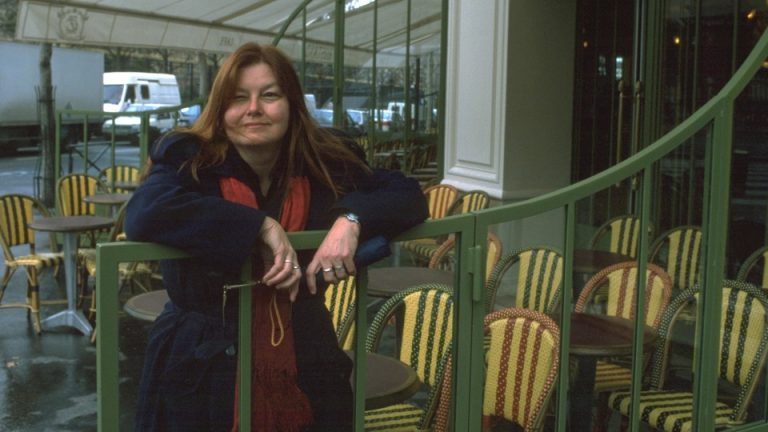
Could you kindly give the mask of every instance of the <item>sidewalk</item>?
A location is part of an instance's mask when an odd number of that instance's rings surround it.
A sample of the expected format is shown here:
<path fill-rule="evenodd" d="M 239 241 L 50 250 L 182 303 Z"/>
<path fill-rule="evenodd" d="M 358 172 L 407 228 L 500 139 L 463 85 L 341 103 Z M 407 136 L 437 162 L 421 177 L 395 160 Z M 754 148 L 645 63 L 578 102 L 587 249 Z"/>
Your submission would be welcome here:
<path fill-rule="evenodd" d="M 36 336 L 24 309 L 1 309 L 0 314 L 0 357 L 3 367 L 0 379 L 0 432 L 35 432 L 96 431 L 96 347 L 90 343 L 89 337 L 67 328 L 53 329 Z M 151 324 L 133 318 L 120 311 L 120 394 L 121 430 L 132 430 L 132 417 L 146 338 Z M 52 272 L 47 271 L 41 279 L 41 296 L 43 300 L 65 299 L 63 278 L 53 278 Z M 26 286 L 25 274 L 21 270 L 16 272 L 6 292 L 7 302 L 24 301 Z M 65 304 L 42 305 L 41 315 L 45 317 L 63 309 Z"/>

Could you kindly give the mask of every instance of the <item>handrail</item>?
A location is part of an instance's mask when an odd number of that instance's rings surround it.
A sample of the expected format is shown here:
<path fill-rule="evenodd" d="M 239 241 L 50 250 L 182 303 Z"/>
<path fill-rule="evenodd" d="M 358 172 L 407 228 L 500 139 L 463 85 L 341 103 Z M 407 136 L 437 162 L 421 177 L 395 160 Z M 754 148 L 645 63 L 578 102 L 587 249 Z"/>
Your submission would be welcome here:
<path fill-rule="evenodd" d="M 714 431 L 714 410 L 717 369 L 717 344 L 703 342 L 717 339 L 719 333 L 722 268 L 725 247 L 730 153 L 732 142 L 733 103 L 768 56 L 768 31 L 765 31 L 747 59 L 721 91 L 686 120 L 651 145 L 624 161 L 590 178 L 557 191 L 524 201 L 477 212 L 424 223 L 400 236 L 398 241 L 452 233 L 457 233 L 459 268 L 455 292 L 456 310 L 454 393 L 452 420 L 455 430 L 480 430 L 482 377 L 482 330 L 483 302 L 477 300 L 477 289 L 484 275 L 481 258 L 486 244 L 485 234 L 490 225 L 514 221 L 560 209 L 564 217 L 565 273 L 572 270 L 572 252 L 574 247 L 575 203 L 580 200 L 623 179 L 642 173 L 641 223 L 648 224 L 650 173 L 653 164 L 706 127 L 712 127 L 706 147 L 704 186 L 705 194 L 703 229 L 706 236 L 701 253 L 708 266 L 703 272 L 703 283 L 698 312 L 703 319 L 697 321 L 696 365 L 694 395 L 694 430 Z M 124 261 L 183 257 L 178 251 L 159 245 L 128 243 L 100 245 L 97 249 L 98 335 L 97 372 L 98 378 L 99 431 L 113 430 L 119 416 L 117 398 L 117 317 L 113 312 L 117 306 L 117 291 L 103 288 L 117 286 L 117 262 Z M 564 431 L 568 370 L 561 367 L 556 411 L 557 431 Z M 636 431 L 640 376 L 636 361 L 634 365 L 630 426 Z M 324 232 L 290 234 L 295 248 L 306 249 L 318 244 Z M 566 278 L 561 309 L 562 325 L 568 330 L 572 280 Z M 636 320 L 634 353 L 640 353 L 642 343 L 641 320 Z M 568 331 L 561 331 L 561 361 L 568 358 Z M 768 431 L 768 423 L 746 425 L 735 430 Z M 641 243 L 637 261 L 644 262 L 647 257 L 647 244 Z M 364 313 L 358 308 L 359 325 L 365 325 Z M 643 290 L 638 291 L 637 303 L 643 305 Z M 358 333 L 358 343 L 365 331 L 362 327 Z M 360 413 L 358 390 L 356 413 Z M 358 415 L 357 424 L 359 430 L 361 421 Z M 361 301 L 366 297 L 363 289 Z M 640 279 L 645 272 L 638 272 Z"/>

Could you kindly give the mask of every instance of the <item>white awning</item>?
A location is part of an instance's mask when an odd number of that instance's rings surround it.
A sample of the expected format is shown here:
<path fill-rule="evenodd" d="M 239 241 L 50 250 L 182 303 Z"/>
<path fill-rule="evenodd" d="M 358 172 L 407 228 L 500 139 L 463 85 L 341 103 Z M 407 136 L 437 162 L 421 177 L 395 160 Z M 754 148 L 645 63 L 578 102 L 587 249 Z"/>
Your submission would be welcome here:
<path fill-rule="evenodd" d="M 300 0 L 24 0 L 20 2 L 15 36 L 21 40 L 85 45 L 180 49 L 217 53 L 229 53 L 247 40 L 269 45 L 292 14 L 304 1 Z M 334 0 L 313 0 L 307 6 L 306 29 L 303 24 L 303 13 L 293 20 L 278 45 L 296 60 L 301 59 L 303 35 L 306 31 L 306 53 L 308 62 L 331 62 L 333 57 L 334 19 Z M 378 0 L 377 66 L 394 67 L 402 65 L 405 55 L 407 0 Z M 374 4 L 366 0 L 348 1 L 345 22 L 345 63 L 349 66 L 369 65 L 372 61 Z M 416 55 L 439 50 L 441 19 L 441 0 L 412 0 L 410 25 L 411 53 Z"/>

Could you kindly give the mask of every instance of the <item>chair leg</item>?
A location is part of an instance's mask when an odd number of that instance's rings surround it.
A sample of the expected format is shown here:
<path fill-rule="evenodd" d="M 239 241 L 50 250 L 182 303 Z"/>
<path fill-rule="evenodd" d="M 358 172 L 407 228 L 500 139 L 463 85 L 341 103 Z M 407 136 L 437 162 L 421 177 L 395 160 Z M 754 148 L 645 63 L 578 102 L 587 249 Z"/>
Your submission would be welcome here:
<path fill-rule="evenodd" d="M 39 288 L 37 270 L 33 268 L 27 268 L 28 276 L 27 304 L 29 308 L 30 316 L 36 334 L 41 334 L 42 330 L 40 315 L 40 305 Z"/>
<path fill-rule="evenodd" d="M 595 411 L 595 416 L 593 424 L 593 432 L 607 432 L 607 423 L 610 416 L 610 411 L 607 406 L 608 402 L 608 392 L 602 392 L 597 395 L 597 405 Z"/>
<path fill-rule="evenodd" d="M 11 267 L 6 264 L 5 271 L 1 282 L 0 283 L 0 303 L 1 303 L 7 286 L 10 280 L 16 269 L 15 267 Z"/>

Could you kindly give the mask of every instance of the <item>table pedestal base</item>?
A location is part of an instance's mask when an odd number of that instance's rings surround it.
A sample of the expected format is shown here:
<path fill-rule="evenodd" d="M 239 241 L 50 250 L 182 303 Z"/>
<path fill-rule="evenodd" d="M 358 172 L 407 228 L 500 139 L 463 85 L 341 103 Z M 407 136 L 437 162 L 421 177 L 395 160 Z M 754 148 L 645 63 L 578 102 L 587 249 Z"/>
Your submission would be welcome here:
<path fill-rule="evenodd" d="M 89 322 L 82 312 L 78 310 L 64 310 L 49 317 L 42 321 L 43 329 L 49 329 L 55 327 L 63 326 L 72 327 L 78 330 L 85 335 L 90 335 L 93 329 Z"/>

